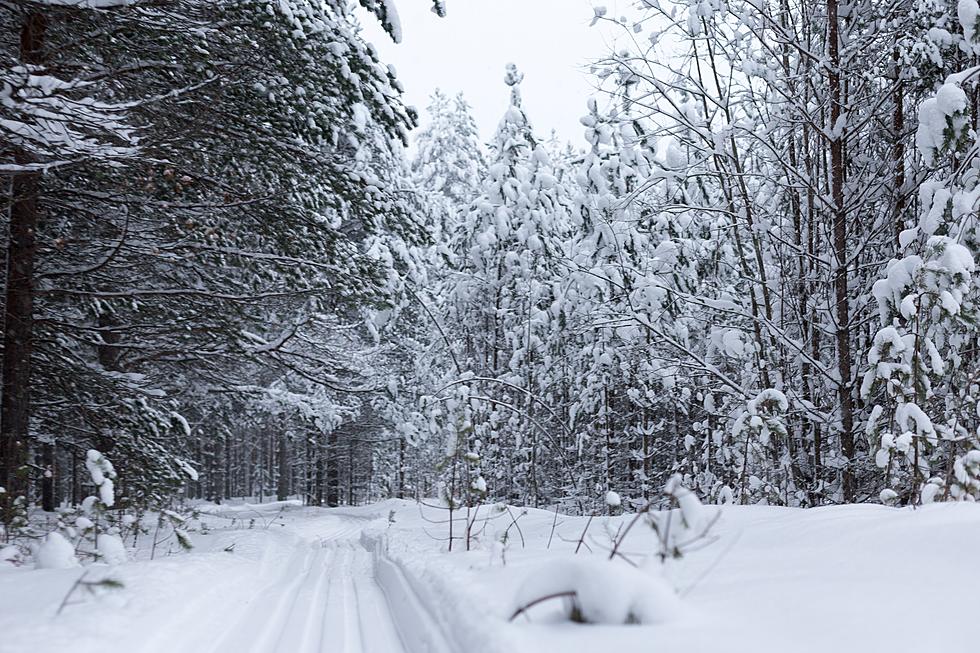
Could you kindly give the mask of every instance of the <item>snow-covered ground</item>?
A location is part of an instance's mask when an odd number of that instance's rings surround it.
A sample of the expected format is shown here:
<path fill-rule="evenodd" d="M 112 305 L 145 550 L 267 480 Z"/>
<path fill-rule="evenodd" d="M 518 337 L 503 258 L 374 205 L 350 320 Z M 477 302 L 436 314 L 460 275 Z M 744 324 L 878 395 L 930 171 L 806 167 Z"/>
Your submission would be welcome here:
<path fill-rule="evenodd" d="M 110 567 L 89 567 L 89 578 L 109 573 L 125 587 L 82 597 L 56 615 L 59 603 L 82 569 L 38 570 L 0 566 L 0 652 L 11 652 L 316 651 L 620 651 L 895 652 L 930 650 L 970 653 L 977 650 L 976 632 L 962 625 L 973 623 L 980 570 L 974 563 L 980 532 L 980 507 L 973 504 L 941 504 L 915 510 L 866 505 L 805 509 L 725 506 L 703 546 L 661 568 L 652 554 L 657 542 L 651 529 L 639 522 L 620 549 L 643 569 L 607 560 L 610 538 L 630 516 L 594 518 L 578 554 L 573 553 L 589 518 L 560 516 L 538 510 L 495 512 L 471 550 L 446 553 L 444 512 L 400 500 L 353 509 L 275 508 L 216 508 L 209 534 L 194 533 L 194 551 Z M 645 595 L 652 623 L 640 625 L 584 625 L 560 620 L 562 599 L 544 602 L 510 622 L 509 617 L 532 590 L 564 584 L 575 588 L 610 619 L 625 608 L 624 596 L 656 590 Z M 268 518 L 230 523 L 228 517 L 256 510 Z M 669 586 L 677 595 L 659 596 L 656 589 Z M 509 525 L 507 543 L 498 542 Z"/>
<path fill-rule="evenodd" d="M 712 531 L 717 541 L 679 560 L 668 561 L 664 574 L 680 595 L 685 609 L 676 619 L 657 625 L 598 626 L 551 622 L 548 614 L 507 623 L 522 583 L 544 566 L 571 559 L 587 518 L 560 518 L 549 550 L 547 546 L 554 514 L 533 510 L 520 520 L 526 547 L 513 533 L 502 562 L 499 549 L 447 555 L 434 552 L 433 542 L 419 535 L 418 508 L 407 505 L 397 510 L 390 536 L 389 554 L 408 571 L 449 635 L 456 651 L 591 651 L 780 652 L 896 652 L 934 650 L 968 653 L 979 650 L 975 631 L 950 625 L 973 623 L 976 612 L 974 589 L 980 585 L 980 570 L 974 562 L 980 535 L 980 506 L 973 504 L 943 504 L 912 510 L 870 505 L 853 505 L 805 510 L 767 507 L 727 506 Z M 607 558 L 609 536 L 624 518 L 596 518 L 589 530 L 593 557 Z M 652 531 L 637 527 L 627 538 L 624 549 L 635 555 L 656 549 Z"/>
<path fill-rule="evenodd" d="M 193 551 L 111 567 L 89 566 L 88 578 L 96 580 L 106 575 L 123 583 L 122 589 L 103 590 L 95 598 L 79 592 L 79 601 L 55 615 L 61 600 L 83 569 L 4 569 L 0 574 L 0 652 L 11 653 L 27 651 L 128 652 L 156 653 L 193 652 L 237 653 L 254 652 L 310 653 L 324 651 L 402 651 L 382 590 L 375 583 L 373 556 L 360 544 L 359 535 L 367 519 L 288 505 L 268 507 L 214 507 L 201 521 L 238 517 L 237 528 L 223 528 L 218 520 L 208 534 L 193 533 Z M 145 549 L 134 553 L 145 557 Z"/>

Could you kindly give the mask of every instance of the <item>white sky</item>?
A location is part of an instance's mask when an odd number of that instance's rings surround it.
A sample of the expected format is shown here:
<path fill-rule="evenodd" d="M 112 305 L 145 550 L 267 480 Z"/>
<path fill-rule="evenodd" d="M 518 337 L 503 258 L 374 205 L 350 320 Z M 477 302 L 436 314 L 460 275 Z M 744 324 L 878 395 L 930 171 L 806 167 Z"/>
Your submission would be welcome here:
<path fill-rule="evenodd" d="M 489 141 L 508 104 L 509 90 L 503 82 L 506 63 L 514 62 L 525 75 L 522 90 L 523 104 L 538 137 L 547 137 L 554 128 L 561 140 L 582 146 L 582 128 L 577 120 L 586 113 L 586 99 L 593 94 L 592 81 L 587 73 L 589 62 L 609 52 L 600 26 L 589 28 L 595 2 L 588 0 L 447 0 L 447 16 L 441 19 L 431 12 L 431 0 L 397 0 L 403 34 L 402 44 L 394 44 L 368 15 L 364 17 L 365 37 L 375 45 L 385 63 L 394 65 L 405 90 L 405 102 L 419 109 L 423 121 L 429 96 L 435 88 L 440 88 L 449 96 L 461 91 L 471 106 L 483 141 Z M 607 1 L 611 12 L 617 3 Z"/>

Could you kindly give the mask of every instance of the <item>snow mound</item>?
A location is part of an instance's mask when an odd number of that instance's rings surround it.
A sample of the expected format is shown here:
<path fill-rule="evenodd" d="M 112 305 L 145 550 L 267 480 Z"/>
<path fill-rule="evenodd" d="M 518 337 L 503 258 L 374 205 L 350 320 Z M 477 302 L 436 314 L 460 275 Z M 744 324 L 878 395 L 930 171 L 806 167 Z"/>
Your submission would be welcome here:
<path fill-rule="evenodd" d="M 21 561 L 21 553 L 19 547 L 12 545 L 7 545 L 9 546 L 0 547 L 0 564 L 7 564 L 18 565 Z"/>
<path fill-rule="evenodd" d="M 81 566 L 75 555 L 74 547 L 60 534 L 56 532 L 51 532 L 45 538 L 34 554 L 35 564 L 36 569 L 67 569 Z"/>
<path fill-rule="evenodd" d="M 116 565 L 126 563 L 128 558 L 126 548 L 120 537 L 114 534 L 106 534 L 98 536 L 98 556 L 101 561 L 109 565 Z"/>
<path fill-rule="evenodd" d="M 617 492 L 611 490 L 606 493 L 605 500 L 606 505 L 612 508 L 620 507 L 622 504 L 622 500 L 620 496 Z"/>
<path fill-rule="evenodd" d="M 209 515 L 230 517 L 264 516 L 273 515 L 291 509 L 302 508 L 303 502 L 297 499 L 255 504 L 246 503 L 238 505 L 201 504 L 196 508 L 199 513 Z"/>
<path fill-rule="evenodd" d="M 555 561 L 533 571 L 525 580 L 517 592 L 514 608 L 515 615 L 524 607 L 546 597 L 564 597 L 566 617 L 577 616 L 587 623 L 612 625 L 629 624 L 661 624 L 677 620 L 683 615 L 684 607 L 674 590 L 664 579 L 644 570 L 615 561 L 588 559 Z"/>

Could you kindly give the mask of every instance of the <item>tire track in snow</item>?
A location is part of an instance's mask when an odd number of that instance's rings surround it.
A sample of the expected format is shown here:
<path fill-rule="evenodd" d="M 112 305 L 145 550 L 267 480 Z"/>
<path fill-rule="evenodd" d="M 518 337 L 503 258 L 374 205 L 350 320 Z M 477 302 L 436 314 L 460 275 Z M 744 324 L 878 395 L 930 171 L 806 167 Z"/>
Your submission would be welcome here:
<path fill-rule="evenodd" d="M 215 638 L 220 642 L 227 634 L 229 625 L 220 623 L 225 613 L 235 621 L 249 608 L 256 598 L 276 591 L 288 579 L 302 573 L 309 553 L 302 547 L 289 547 L 287 556 L 276 566 L 272 582 L 261 583 L 259 591 L 254 588 L 262 575 L 262 569 L 254 569 L 251 575 L 247 567 L 238 569 L 243 575 L 226 574 L 212 578 L 214 585 L 202 591 L 199 586 L 190 588 L 186 597 L 167 618 L 160 623 L 155 635 L 148 638 L 138 648 L 139 653 L 170 653 L 174 651 L 208 651 L 208 639 Z M 276 542 L 271 540 L 265 543 L 271 552 L 275 552 Z M 242 603 L 243 594 L 251 597 Z"/>
<path fill-rule="evenodd" d="M 319 541 L 299 545 L 281 576 L 254 596 L 242 616 L 236 620 L 210 650 L 214 653 L 398 653 L 404 650 L 388 608 L 386 599 L 375 579 L 371 555 L 357 542 L 363 520 L 343 519 L 340 524 L 324 533 Z"/>

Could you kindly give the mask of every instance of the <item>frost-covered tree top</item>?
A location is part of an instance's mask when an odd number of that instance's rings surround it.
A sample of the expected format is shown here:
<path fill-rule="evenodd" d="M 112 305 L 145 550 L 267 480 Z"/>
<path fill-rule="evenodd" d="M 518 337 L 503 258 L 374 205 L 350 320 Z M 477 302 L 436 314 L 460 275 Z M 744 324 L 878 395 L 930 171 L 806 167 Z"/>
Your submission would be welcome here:
<path fill-rule="evenodd" d="M 451 99 L 437 89 L 433 94 L 427 110 L 427 120 L 416 136 L 416 154 L 412 164 L 413 175 L 424 191 L 443 195 L 450 202 L 451 210 L 461 210 L 472 200 L 477 186 L 485 173 L 486 164 L 478 132 L 468 104 L 460 93 Z"/>

